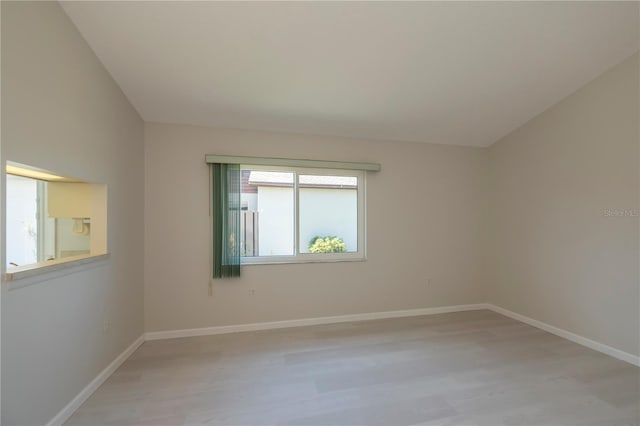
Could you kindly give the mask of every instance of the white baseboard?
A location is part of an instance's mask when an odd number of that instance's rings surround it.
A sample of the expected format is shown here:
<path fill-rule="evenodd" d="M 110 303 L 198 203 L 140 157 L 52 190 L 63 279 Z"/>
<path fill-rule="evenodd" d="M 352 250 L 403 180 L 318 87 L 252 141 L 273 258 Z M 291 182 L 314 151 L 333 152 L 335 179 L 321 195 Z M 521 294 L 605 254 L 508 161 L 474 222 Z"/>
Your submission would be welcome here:
<path fill-rule="evenodd" d="M 146 333 L 145 340 L 155 340 L 231 333 L 285 328 L 336 323 L 416 316 L 475 310 L 487 309 L 551 333 L 589 348 L 640 367 L 640 357 L 634 355 L 565 330 L 488 303 L 461 305 L 406 310 L 377 312 L 291 320 L 211 327 L 151 332 Z"/>
<path fill-rule="evenodd" d="M 568 331 L 525 316 L 495 305 L 487 304 L 487 308 L 495 312 L 543 330 L 581 345 L 621 360 L 640 367 L 640 357 L 598 342 Z"/>
<path fill-rule="evenodd" d="M 69 419 L 74 412 L 96 391 L 99 386 L 107 380 L 111 374 L 145 341 L 144 334 L 139 337 L 119 355 L 103 370 L 70 402 L 55 416 L 47 424 L 47 426 L 59 426 Z"/>
<path fill-rule="evenodd" d="M 482 303 L 417 309 L 377 312 L 290 320 L 247 324 L 186 329 L 152 332 L 145 333 L 137 339 L 114 360 L 66 406 L 49 422 L 46 426 L 58 426 L 63 424 L 79 407 L 144 341 L 197 336 L 224 334 L 238 332 L 253 331 L 359 321 L 379 319 L 407 317 L 487 309 L 551 333 L 589 348 L 640 367 L 640 357 L 545 323 L 488 303 Z"/>
<path fill-rule="evenodd" d="M 228 333 L 263 330 L 306 326 L 380 319 L 416 316 L 485 309 L 489 309 L 487 304 L 469 304 L 467 305 L 459 305 L 416 309 L 365 313 L 336 316 L 322 317 L 257 323 L 199 328 L 151 332 L 146 333 L 145 340 L 154 340 L 198 336 L 224 334 Z"/>
<path fill-rule="evenodd" d="M 138 338 L 103 370 L 70 402 L 51 420 L 47 424 L 47 426 L 59 426 L 69 419 L 72 415 L 121 364 L 145 341 L 174 338 L 232 333 L 237 332 L 263 330 L 294 327 L 366 320 L 415 316 L 484 309 L 488 309 L 487 304 L 470 304 L 462 305 L 406 310 L 367 313 L 337 316 L 248 324 L 165 331 L 145 333 Z"/>

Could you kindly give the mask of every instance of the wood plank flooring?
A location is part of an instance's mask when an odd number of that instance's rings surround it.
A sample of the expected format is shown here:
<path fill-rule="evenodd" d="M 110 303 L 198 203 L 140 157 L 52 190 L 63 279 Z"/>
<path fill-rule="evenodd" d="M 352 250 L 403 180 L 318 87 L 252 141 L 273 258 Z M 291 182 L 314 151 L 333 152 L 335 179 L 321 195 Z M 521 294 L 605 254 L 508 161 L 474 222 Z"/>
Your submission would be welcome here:
<path fill-rule="evenodd" d="M 595 426 L 640 425 L 640 369 L 628 364 L 490 311 L 470 311 L 438 315 L 370 321 L 146 342 L 88 399 L 68 421 L 68 425 L 400 425 L 542 425 L 557 426 L 590 425 Z"/>

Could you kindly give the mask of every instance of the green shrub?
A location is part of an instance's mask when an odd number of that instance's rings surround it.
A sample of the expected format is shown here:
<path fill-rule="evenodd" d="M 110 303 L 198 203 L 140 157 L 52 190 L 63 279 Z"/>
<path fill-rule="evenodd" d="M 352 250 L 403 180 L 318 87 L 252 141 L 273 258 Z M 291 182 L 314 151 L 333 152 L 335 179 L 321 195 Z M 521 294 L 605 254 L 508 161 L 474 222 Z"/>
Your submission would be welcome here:
<path fill-rule="evenodd" d="M 308 249 L 312 253 L 335 253 L 346 252 L 347 248 L 345 243 L 343 239 L 335 236 L 326 236 L 324 237 L 316 236 L 310 240 Z"/>

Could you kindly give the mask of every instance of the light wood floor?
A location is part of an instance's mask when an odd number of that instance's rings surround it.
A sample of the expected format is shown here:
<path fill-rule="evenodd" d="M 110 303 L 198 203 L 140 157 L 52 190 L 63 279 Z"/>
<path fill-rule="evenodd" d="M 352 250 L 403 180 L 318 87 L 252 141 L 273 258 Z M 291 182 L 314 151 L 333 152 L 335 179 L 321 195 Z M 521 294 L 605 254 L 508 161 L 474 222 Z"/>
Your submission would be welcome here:
<path fill-rule="evenodd" d="M 607 426 L 640 424 L 640 369 L 490 311 L 472 311 L 438 315 L 146 342 L 95 392 L 68 421 L 69 425 L 395 425 L 584 425 Z"/>

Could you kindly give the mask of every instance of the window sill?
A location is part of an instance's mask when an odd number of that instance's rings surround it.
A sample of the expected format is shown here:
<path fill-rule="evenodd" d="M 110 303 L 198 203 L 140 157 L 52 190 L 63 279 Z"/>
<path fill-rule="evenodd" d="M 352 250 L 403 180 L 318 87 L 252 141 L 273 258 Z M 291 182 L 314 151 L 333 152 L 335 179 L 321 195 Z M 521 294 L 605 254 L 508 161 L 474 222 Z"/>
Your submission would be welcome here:
<path fill-rule="evenodd" d="M 70 257 L 10 268 L 4 275 L 4 281 L 8 283 L 9 289 L 19 288 L 49 279 L 65 275 L 94 266 L 109 258 L 109 253 L 95 255 L 83 255 Z"/>
<path fill-rule="evenodd" d="M 367 260 L 366 256 L 358 255 L 359 256 L 347 257 L 325 257 L 319 258 L 307 257 L 307 256 L 295 258 L 289 257 L 281 257 L 275 256 L 271 257 L 265 256 L 261 258 L 251 258 L 251 260 L 241 260 L 241 266 L 268 265 L 297 264 L 326 263 L 353 262 L 363 262 Z"/>

